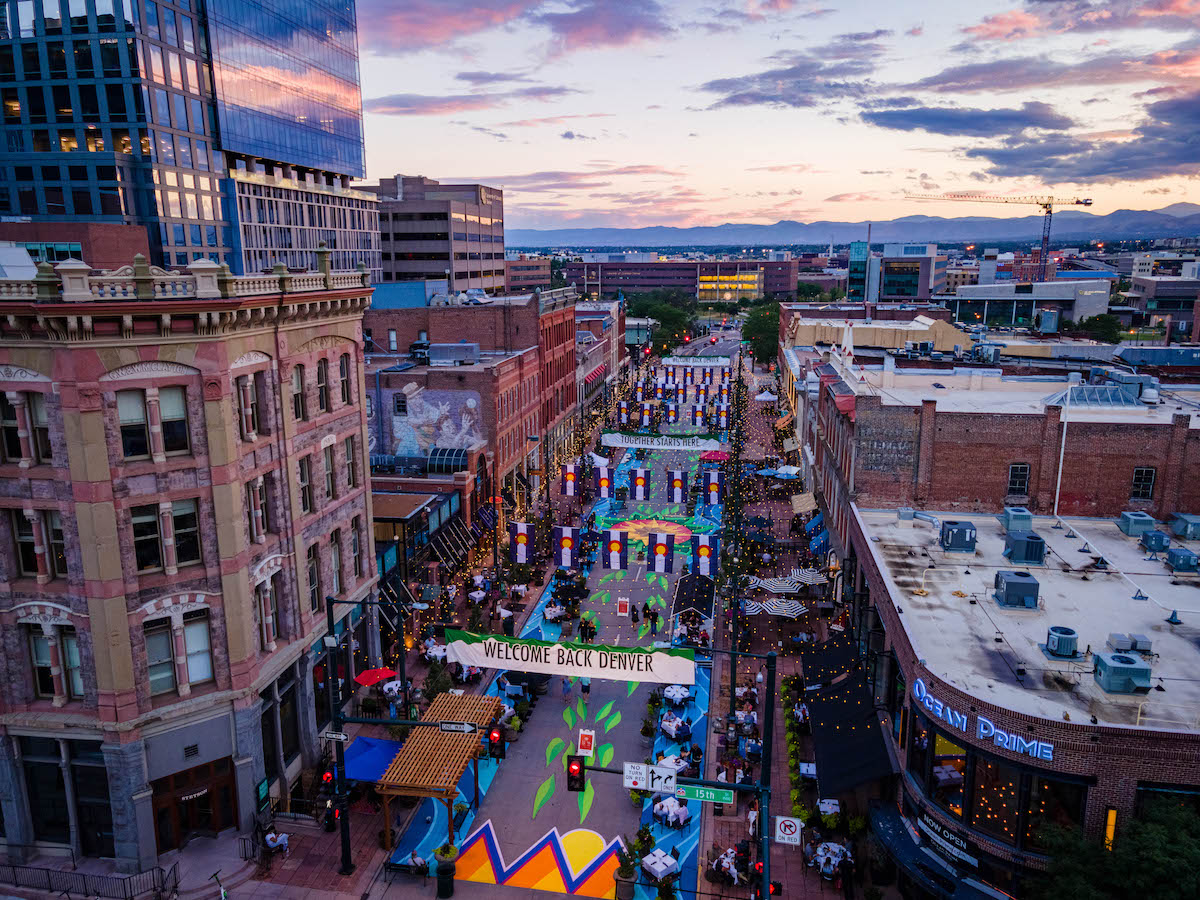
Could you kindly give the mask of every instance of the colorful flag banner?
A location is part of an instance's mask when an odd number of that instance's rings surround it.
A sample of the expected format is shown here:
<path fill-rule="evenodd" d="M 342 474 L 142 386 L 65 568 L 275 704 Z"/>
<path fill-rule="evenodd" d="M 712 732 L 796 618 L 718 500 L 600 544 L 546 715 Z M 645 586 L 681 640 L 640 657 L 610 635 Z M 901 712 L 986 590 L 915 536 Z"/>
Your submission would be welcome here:
<path fill-rule="evenodd" d="M 717 405 L 718 428 L 729 428 L 729 405 L 722 403 Z"/>
<path fill-rule="evenodd" d="M 678 422 L 679 403 L 668 403 L 666 406 L 668 424 L 674 424 Z"/>
<path fill-rule="evenodd" d="M 721 378 L 722 382 L 728 383 L 731 379 L 731 367 L 721 367 Z"/>
<path fill-rule="evenodd" d="M 613 480 L 611 467 L 606 466 L 597 466 L 594 471 L 596 494 L 598 498 L 608 498 L 613 496 Z"/>
<path fill-rule="evenodd" d="M 721 402 L 728 402 L 729 396 L 729 385 L 726 383 L 721 383 L 719 390 L 719 398 Z"/>
<path fill-rule="evenodd" d="M 695 369 L 691 368 L 686 368 L 684 371 L 684 384 L 695 384 Z"/>
<path fill-rule="evenodd" d="M 555 526 L 554 530 L 555 548 L 555 561 L 558 566 L 564 568 L 575 568 L 578 555 L 579 533 L 580 529 L 576 527 L 562 526 Z"/>
<path fill-rule="evenodd" d="M 669 502 L 677 504 L 686 502 L 687 494 L 687 472 L 684 470 L 669 470 L 668 475 L 667 490 L 669 498 Z"/>
<path fill-rule="evenodd" d="M 607 529 L 605 533 L 604 555 L 609 569 L 628 569 L 628 532 L 611 529 Z"/>
<path fill-rule="evenodd" d="M 658 383 L 655 388 L 655 399 L 663 399 L 665 387 L 663 383 Z M 637 399 L 641 400 L 644 399 L 640 397 Z"/>
<path fill-rule="evenodd" d="M 579 471 L 579 466 L 575 464 L 567 464 L 562 466 L 562 476 L 561 492 L 563 496 L 572 497 L 577 496 L 577 491 Z"/>
<path fill-rule="evenodd" d="M 629 425 L 629 403 L 625 401 L 620 401 L 618 405 L 618 418 L 619 424 L 625 425 Z"/>
<path fill-rule="evenodd" d="M 650 469 L 636 468 L 630 471 L 630 496 L 632 500 L 644 501 L 649 499 L 650 487 Z"/>
<path fill-rule="evenodd" d="M 710 505 L 722 502 L 724 495 L 724 475 L 719 471 L 713 470 L 709 470 L 704 473 L 704 487 L 705 503 Z"/>
<path fill-rule="evenodd" d="M 691 423 L 693 426 L 702 427 L 706 425 L 705 418 L 705 412 L 703 406 L 692 406 L 692 412 Z"/>
<path fill-rule="evenodd" d="M 706 404 L 709 399 L 709 388 L 705 385 L 697 385 L 695 388 L 696 403 L 701 404 Z"/>
<path fill-rule="evenodd" d="M 687 386 L 684 384 L 678 384 L 676 391 L 676 402 L 681 403 L 686 402 L 688 393 Z"/>
<path fill-rule="evenodd" d="M 706 385 L 712 385 L 714 372 L 712 368 L 706 368 L 702 370 L 702 383 Z"/>
<path fill-rule="evenodd" d="M 692 535 L 693 572 L 713 578 L 717 569 L 719 539 L 713 535 Z"/>
<path fill-rule="evenodd" d="M 645 398 L 645 387 L 641 384 L 637 384 L 635 387 L 635 400 L 639 402 L 643 401 Z"/>
<path fill-rule="evenodd" d="M 648 550 L 648 566 L 650 571 L 661 573 L 673 573 L 674 543 L 674 535 L 669 533 L 650 532 L 648 536 L 649 541 Z"/>
<path fill-rule="evenodd" d="M 533 530 L 531 524 L 516 522 L 508 522 L 508 529 L 510 538 L 509 551 L 510 561 L 516 564 L 528 563 L 532 559 L 533 537 Z"/>

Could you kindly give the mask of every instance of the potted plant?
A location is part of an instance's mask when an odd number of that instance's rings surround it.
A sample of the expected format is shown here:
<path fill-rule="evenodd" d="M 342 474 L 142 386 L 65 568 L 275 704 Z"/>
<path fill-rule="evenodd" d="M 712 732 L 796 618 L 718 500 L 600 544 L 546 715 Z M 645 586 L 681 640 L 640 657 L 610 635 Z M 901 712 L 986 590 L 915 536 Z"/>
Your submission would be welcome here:
<path fill-rule="evenodd" d="M 635 839 L 635 847 L 640 856 L 644 856 L 652 851 L 656 843 L 651 829 L 649 825 L 642 825 L 636 834 Z"/>
<path fill-rule="evenodd" d="M 629 840 L 622 837 L 615 851 L 618 863 L 617 867 L 614 872 L 615 896 L 618 900 L 633 900 L 637 881 L 637 871 L 639 859 Z"/>
<path fill-rule="evenodd" d="M 461 826 L 470 810 L 470 804 L 461 801 L 454 804 L 453 808 L 454 816 L 454 826 L 456 833 Z"/>
<path fill-rule="evenodd" d="M 505 735 L 505 740 L 510 743 L 517 742 L 522 725 L 522 720 L 515 714 L 506 722 Z"/>
<path fill-rule="evenodd" d="M 799 818 L 806 827 L 813 821 L 815 813 L 812 808 L 801 803 L 795 811 L 795 817 Z"/>
<path fill-rule="evenodd" d="M 643 719 L 640 733 L 642 740 L 642 746 L 647 747 L 652 746 L 655 734 L 655 727 L 653 721 L 649 715 Z"/>
<path fill-rule="evenodd" d="M 820 817 L 823 828 L 828 832 L 832 833 L 837 830 L 840 822 L 840 814 L 836 812 L 831 813 L 822 813 Z"/>
<path fill-rule="evenodd" d="M 527 721 L 532 707 L 530 702 L 527 700 L 521 700 L 516 704 L 514 708 L 516 715 L 520 718 L 522 722 Z"/>
<path fill-rule="evenodd" d="M 855 838 L 865 832 L 867 827 L 867 821 L 865 817 L 860 815 L 847 817 L 846 824 L 847 832 L 851 838 Z"/>
<path fill-rule="evenodd" d="M 672 873 L 654 882 L 657 892 L 657 900 L 676 900 L 677 896 L 675 885 L 676 880 L 679 878 L 679 873 Z"/>
<path fill-rule="evenodd" d="M 636 807 L 640 808 L 643 802 L 651 796 L 651 792 L 637 789 L 631 789 L 629 793 L 632 804 Z"/>
<path fill-rule="evenodd" d="M 895 877 L 895 863 L 883 844 L 873 835 L 867 840 L 867 852 L 871 881 L 876 885 L 889 885 Z"/>
<path fill-rule="evenodd" d="M 458 857 L 458 848 L 452 844 L 446 843 L 434 850 L 438 888 L 438 897 L 449 897 L 453 895 L 453 882 L 456 869 L 456 861 Z"/>

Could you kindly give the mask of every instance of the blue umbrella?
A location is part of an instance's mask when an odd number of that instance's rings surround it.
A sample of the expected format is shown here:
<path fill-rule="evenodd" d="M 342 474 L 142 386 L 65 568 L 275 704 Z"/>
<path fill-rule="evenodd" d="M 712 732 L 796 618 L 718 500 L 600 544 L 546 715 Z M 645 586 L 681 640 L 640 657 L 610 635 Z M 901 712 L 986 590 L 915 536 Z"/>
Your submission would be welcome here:
<path fill-rule="evenodd" d="M 795 475 L 776 472 L 777 473 L 773 473 L 773 477 L 780 480 L 796 480 L 799 476 Z"/>
<path fill-rule="evenodd" d="M 756 474 L 760 476 L 774 476 L 778 477 L 779 473 L 773 469 L 763 469 L 757 471 Z"/>

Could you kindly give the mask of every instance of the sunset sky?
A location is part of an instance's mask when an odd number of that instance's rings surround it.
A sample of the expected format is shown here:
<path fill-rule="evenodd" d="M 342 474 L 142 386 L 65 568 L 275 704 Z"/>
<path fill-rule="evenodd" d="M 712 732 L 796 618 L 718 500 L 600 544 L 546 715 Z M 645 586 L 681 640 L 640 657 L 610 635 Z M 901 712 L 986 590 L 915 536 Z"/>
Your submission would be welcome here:
<path fill-rule="evenodd" d="M 1021 215 L 1037 213 L 1032 207 L 905 200 L 904 192 L 1052 193 L 1095 198 L 1094 212 L 1155 208 L 1200 197 L 1200 0 L 969 2 L 813 2 L 777 0 L 358 0 L 358 11 L 369 179 L 400 173 L 502 186 L 509 228 L 884 219 L 907 215 Z"/>

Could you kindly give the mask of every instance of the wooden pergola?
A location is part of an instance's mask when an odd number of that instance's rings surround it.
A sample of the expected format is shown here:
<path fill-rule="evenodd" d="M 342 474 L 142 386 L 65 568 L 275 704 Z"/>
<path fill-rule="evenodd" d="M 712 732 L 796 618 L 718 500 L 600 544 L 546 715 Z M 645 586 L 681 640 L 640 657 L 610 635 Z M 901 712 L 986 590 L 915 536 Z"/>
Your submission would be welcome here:
<path fill-rule="evenodd" d="M 476 731 L 469 733 L 442 730 L 432 726 L 413 726 L 406 740 L 380 779 L 377 786 L 384 803 L 386 850 L 392 850 L 389 796 L 431 797 L 446 804 L 448 820 L 448 843 L 454 844 L 454 819 L 453 806 L 458 794 L 458 784 L 469 763 L 474 763 L 474 802 L 478 797 L 478 760 L 483 748 L 482 731 L 502 713 L 502 703 L 497 697 L 443 693 L 437 696 L 421 718 L 423 722 L 447 722 L 470 723 L 476 726 Z"/>

